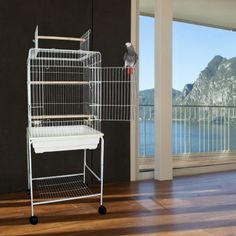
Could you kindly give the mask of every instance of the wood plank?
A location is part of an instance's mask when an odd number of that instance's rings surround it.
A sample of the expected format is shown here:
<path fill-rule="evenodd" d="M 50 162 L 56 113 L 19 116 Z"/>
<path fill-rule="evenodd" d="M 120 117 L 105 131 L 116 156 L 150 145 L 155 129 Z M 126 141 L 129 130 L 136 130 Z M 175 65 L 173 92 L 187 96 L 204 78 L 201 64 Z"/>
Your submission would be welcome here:
<path fill-rule="evenodd" d="M 87 81 L 31 81 L 30 84 L 35 85 L 87 85 L 90 83 Z"/>
<path fill-rule="evenodd" d="M 172 181 L 167 181 L 161 182 L 153 180 L 142 181 L 126 183 L 106 184 L 104 190 L 105 190 L 104 203 L 108 210 L 107 215 L 103 216 L 98 215 L 97 210 L 99 203 L 99 199 L 91 199 L 38 206 L 35 207 L 36 214 L 39 218 L 39 224 L 33 226 L 28 223 L 28 218 L 30 214 L 30 204 L 29 197 L 25 193 L 7 194 L 0 195 L 0 235 L 45 235 L 50 236 L 85 235 L 107 235 L 111 236 L 126 235 L 147 235 L 170 236 L 188 236 L 235 235 L 236 229 L 236 172 L 226 172 L 213 174 L 176 178 Z"/>
<path fill-rule="evenodd" d="M 81 115 L 40 115 L 32 116 L 30 117 L 34 120 L 38 119 L 36 120 L 41 119 L 65 119 L 69 118 L 67 119 L 73 118 L 88 119 L 94 117 L 91 115 L 79 114 Z"/>
<path fill-rule="evenodd" d="M 52 36 L 48 36 L 40 35 L 39 34 L 38 39 L 52 40 L 56 40 L 71 41 L 76 41 L 85 42 L 86 40 L 84 38 L 70 37 Z"/>

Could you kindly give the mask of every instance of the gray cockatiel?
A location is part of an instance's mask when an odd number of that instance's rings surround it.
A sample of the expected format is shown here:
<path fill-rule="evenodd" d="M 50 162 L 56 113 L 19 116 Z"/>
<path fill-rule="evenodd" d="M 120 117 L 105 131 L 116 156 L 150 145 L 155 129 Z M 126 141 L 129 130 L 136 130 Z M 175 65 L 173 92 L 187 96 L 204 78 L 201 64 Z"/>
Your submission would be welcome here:
<path fill-rule="evenodd" d="M 133 73 L 133 68 L 136 64 L 138 60 L 138 56 L 135 51 L 133 45 L 129 42 L 128 41 L 125 45 L 127 50 L 125 53 L 123 58 L 124 62 L 124 67 L 127 67 L 128 68 L 127 72 L 129 76 L 130 75 Z"/>

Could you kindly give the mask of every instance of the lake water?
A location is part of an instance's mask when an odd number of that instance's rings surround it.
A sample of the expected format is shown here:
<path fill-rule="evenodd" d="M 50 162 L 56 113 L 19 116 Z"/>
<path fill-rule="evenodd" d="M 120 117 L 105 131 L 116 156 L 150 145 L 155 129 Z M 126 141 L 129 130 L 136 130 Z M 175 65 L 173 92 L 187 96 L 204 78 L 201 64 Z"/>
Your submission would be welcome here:
<path fill-rule="evenodd" d="M 172 151 L 174 155 L 184 153 L 210 152 L 232 151 L 236 149 L 236 124 L 204 124 L 194 123 L 174 122 L 173 120 L 172 127 Z M 139 148 L 140 156 L 154 156 L 155 149 L 154 140 L 154 120 L 141 120 L 139 125 L 140 129 L 139 131 L 140 135 L 140 143 Z"/>

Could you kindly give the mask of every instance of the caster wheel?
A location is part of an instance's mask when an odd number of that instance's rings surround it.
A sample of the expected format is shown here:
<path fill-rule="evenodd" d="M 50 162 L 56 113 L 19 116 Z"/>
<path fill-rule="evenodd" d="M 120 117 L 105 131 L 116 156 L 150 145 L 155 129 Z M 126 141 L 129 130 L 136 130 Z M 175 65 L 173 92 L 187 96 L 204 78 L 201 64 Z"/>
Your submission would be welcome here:
<path fill-rule="evenodd" d="M 27 189 L 26 192 L 27 195 L 30 195 L 30 189 Z"/>
<path fill-rule="evenodd" d="M 102 204 L 98 209 L 99 214 L 101 215 L 105 215 L 107 213 L 106 206 L 105 208 Z"/>
<path fill-rule="evenodd" d="M 38 222 L 38 217 L 36 216 L 31 216 L 29 219 L 29 220 L 32 225 L 36 225 Z"/>

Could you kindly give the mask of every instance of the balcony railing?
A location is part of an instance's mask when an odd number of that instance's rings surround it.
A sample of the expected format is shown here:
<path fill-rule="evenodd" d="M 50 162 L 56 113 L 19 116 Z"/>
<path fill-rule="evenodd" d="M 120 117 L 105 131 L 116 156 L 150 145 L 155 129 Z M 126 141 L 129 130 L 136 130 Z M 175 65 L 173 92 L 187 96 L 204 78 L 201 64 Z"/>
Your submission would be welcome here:
<path fill-rule="evenodd" d="M 195 153 L 225 152 L 236 150 L 236 107 L 232 106 L 192 106 L 174 105 L 172 113 L 173 114 L 172 127 L 172 149 L 173 155 L 181 155 Z M 154 105 L 140 105 L 140 148 L 139 152 L 141 157 L 145 157 L 154 156 L 155 147 L 154 142 Z"/>

